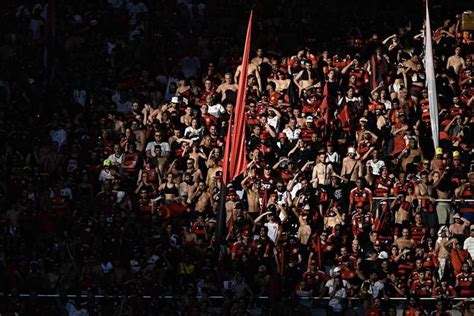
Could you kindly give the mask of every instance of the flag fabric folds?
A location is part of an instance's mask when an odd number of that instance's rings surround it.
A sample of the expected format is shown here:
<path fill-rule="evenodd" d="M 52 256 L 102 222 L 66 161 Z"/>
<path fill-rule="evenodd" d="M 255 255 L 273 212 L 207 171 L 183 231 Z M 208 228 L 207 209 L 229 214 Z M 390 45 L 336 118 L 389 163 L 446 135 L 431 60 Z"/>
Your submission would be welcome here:
<path fill-rule="evenodd" d="M 434 67 L 433 53 L 432 46 L 432 35 L 430 22 L 429 7 L 428 0 L 425 1 L 426 10 L 425 33 L 425 58 L 426 82 L 428 93 L 429 111 L 433 142 L 435 148 L 439 147 L 439 129 L 438 114 L 437 97 L 435 76 Z"/>
<path fill-rule="evenodd" d="M 245 135 L 245 109 L 247 86 L 247 80 L 248 66 L 250 54 L 251 36 L 253 13 L 251 11 L 249 19 L 245 44 L 238 87 L 238 91 L 234 113 L 229 121 L 228 133 L 226 137 L 226 144 L 223 168 L 223 179 L 225 185 L 246 170 L 247 163 L 246 158 Z"/>

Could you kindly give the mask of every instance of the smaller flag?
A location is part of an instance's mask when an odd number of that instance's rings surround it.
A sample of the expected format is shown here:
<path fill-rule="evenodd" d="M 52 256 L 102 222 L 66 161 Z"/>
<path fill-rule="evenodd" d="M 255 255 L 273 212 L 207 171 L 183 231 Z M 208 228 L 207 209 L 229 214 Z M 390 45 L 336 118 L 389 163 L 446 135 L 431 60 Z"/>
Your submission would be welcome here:
<path fill-rule="evenodd" d="M 344 104 L 341 111 L 338 113 L 338 117 L 342 124 L 344 126 L 348 125 L 350 116 L 349 113 L 347 106 L 347 104 Z"/>

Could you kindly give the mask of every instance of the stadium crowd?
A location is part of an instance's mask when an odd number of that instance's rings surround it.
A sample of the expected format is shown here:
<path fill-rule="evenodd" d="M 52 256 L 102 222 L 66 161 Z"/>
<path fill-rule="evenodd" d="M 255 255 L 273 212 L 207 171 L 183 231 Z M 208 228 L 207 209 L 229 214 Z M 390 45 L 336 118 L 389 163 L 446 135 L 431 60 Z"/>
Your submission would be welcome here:
<path fill-rule="evenodd" d="M 446 310 L 456 308 L 464 315 L 474 315 L 474 213 L 472 145 L 474 77 L 472 32 L 462 32 L 459 16 L 433 21 L 441 147 L 433 147 L 425 81 L 422 20 L 363 32 L 356 30 L 328 50 L 311 39 L 284 49 L 286 39 L 277 35 L 283 24 L 294 30 L 298 7 L 288 8 L 277 0 L 270 13 L 257 5 L 255 28 L 255 39 L 248 73 L 241 74 L 242 32 L 230 37 L 235 20 L 244 26 L 248 11 L 243 10 L 241 21 L 223 12 L 234 6 L 233 2 L 112 0 L 58 2 L 54 46 L 45 2 L 12 6 L 4 13 L 0 51 L 0 315 L 245 315 L 258 308 L 259 313 L 277 315 L 310 314 L 310 308 L 322 308 L 332 315 L 395 315 L 398 308 L 406 315 L 450 315 Z M 235 105 L 238 78 L 248 75 L 246 113 L 248 170 L 228 185 L 225 206 L 227 224 L 224 250 L 217 251 L 216 230 L 227 124 Z M 37 294 L 59 294 L 58 298 L 40 298 Z M 431 306 L 419 298 L 437 298 Z M 309 22 L 303 18 L 296 21 L 306 28 Z"/>

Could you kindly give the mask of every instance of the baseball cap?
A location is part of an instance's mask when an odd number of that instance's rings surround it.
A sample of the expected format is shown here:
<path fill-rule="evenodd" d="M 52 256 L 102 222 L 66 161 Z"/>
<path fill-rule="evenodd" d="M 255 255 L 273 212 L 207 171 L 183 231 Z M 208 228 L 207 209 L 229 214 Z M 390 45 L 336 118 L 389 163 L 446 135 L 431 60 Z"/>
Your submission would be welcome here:
<path fill-rule="evenodd" d="M 313 120 L 313 116 L 307 116 L 306 119 L 307 122 L 313 122 L 314 118 Z"/>
<path fill-rule="evenodd" d="M 454 151 L 453 154 L 453 158 L 459 158 L 460 156 L 460 155 L 459 151 Z"/>
<path fill-rule="evenodd" d="M 111 164 L 111 160 L 109 159 L 105 159 L 103 162 L 103 166 L 105 167 L 106 166 L 110 166 Z"/>
<path fill-rule="evenodd" d="M 336 267 L 335 269 L 334 267 L 333 273 L 338 273 L 342 271 L 340 267 Z"/>
<path fill-rule="evenodd" d="M 179 103 L 179 101 L 178 97 L 174 96 L 176 97 L 172 97 L 171 102 L 172 103 Z"/>
<path fill-rule="evenodd" d="M 355 148 L 351 147 L 349 148 L 348 149 L 348 154 L 355 154 L 356 152 Z"/>
<path fill-rule="evenodd" d="M 436 155 L 442 155 L 443 153 L 443 149 L 441 147 L 437 147 L 435 151 Z"/>

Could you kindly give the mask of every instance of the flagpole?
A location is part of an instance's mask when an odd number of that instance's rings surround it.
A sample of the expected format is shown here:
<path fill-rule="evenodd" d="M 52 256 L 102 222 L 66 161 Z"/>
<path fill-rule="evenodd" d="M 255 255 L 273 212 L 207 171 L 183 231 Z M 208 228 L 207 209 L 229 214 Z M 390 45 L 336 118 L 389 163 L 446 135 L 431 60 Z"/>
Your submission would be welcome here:
<path fill-rule="evenodd" d="M 225 242 L 225 235 L 227 224 L 226 220 L 227 214 L 225 207 L 225 201 L 227 193 L 227 184 L 232 181 L 246 169 L 247 164 L 246 159 L 245 136 L 245 108 L 248 70 L 248 65 L 250 54 L 251 33 L 253 16 L 253 11 L 251 11 L 249 18 L 241 67 L 236 104 L 234 111 L 230 115 L 228 123 L 228 128 L 226 138 L 223 163 L 218 214 L 217 215 L 216 240 L 216 246 L 215 250 L 218 255 L 222 248 Z"/>
<path fill-rule="evenodd" d="M 429 112 L 430 116 L 430 122 L 434 147 L 436 149 L 439 145 L 439 125 L 438 108 L 437 101 L 436 80 L 434 68 L 434 62 L 432 44 L 432 37 L 430 21 L 429 9 L 429 5 L 428 0 L 425 0 L 425 8 L 426 12 L 425 25 L 425 60 L 426 80 L 426 84 L 428 91 Z"/>
<path fill-rule="evenodd" d="M 227 193 L 227 187 L 222 176 L 219 198 L 219 205 L 217 217 L 216 238 L 216 244 L 215 251 L 217 255 L 220 253 L 221 249 L 224 244 L 225 240 L 225 236 L 224 236 L 226 229 L 226 218 L 227 216 L 225 206 L 225 201 Z"/>

